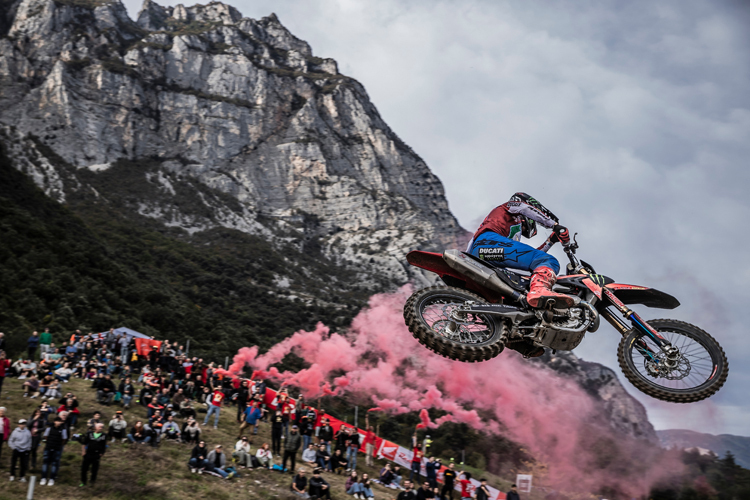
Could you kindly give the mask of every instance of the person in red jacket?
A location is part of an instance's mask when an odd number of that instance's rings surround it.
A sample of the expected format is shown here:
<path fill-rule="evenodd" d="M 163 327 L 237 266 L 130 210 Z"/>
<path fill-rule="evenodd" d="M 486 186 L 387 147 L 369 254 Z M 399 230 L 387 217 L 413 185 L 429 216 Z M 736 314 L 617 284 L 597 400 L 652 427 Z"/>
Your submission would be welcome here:
<path fill-rule="evenodd" d="M 221 407 L 224 399 L 226 396 L 220 389 L 216 389 L 211 396 L 208 401 L 208 409 L 203 425 L 207 425 L 210 418 L 212 414 L 215 414 L 214 429 L 217 429 L 219 420 Z"/>
<path fill-rule="evenodd" d="M 0 351 L 0 394 L 2 391 L 2 387 L 4 379 L 6 375 L 6 371 L 11 367 L 11 360 L 6 359 L 6 355 L 4 351 Z"/>
<path fill-rule="evenodd" d="M 9 419 L 5 415 L 6 407 L 0 407 L 0 457 L 2 452 L 2 448 L 5 441 L 7 441 L 11 432 L 10 423 Z"/>

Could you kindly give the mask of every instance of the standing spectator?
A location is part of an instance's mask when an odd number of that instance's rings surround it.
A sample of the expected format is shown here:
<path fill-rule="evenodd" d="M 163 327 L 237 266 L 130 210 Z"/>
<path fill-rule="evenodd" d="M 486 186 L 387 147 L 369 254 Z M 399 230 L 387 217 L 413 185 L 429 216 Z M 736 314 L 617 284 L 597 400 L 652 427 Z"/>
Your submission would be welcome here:
<path fill-rule="evenodd" d="M 511 490 L 510 491 L 506 493 L 506 500 L 520 500 L 520 496 L 517 490 L 517 488 L 516 484 L 512 484 L 511 486 Z"/>
<path fill-rule="evenodd" d="M 39 345 L 40 340 L 38 332 L 34 331 L 27 341 L 27 349 L 28 359 L 33 361 L 35 358 L 35 354 L 37 349 Z"/>
<path fill-rule="evenodd" d="M 11 365 L 11 360 L 6 359 L 6 355 L 4 351 L 0 350 L 0 393 L 2 392 L 2 388 L 4 379 L 8 370 L 10 369 Z"/>
<path fill-rule="evenodd" d="M 347 443 L 349 435 L 345 426 L 341 425 L 338 432 L 337 431 L 334 438 L 335 442 L 335 449 L 340 450 L 343 454 L 347 454 Z"/>
<path fill-rule="evenodd" d="M 476 489 L 475 496 L 476 500 L 490 500 L 490 492 L 487 485 L 487 480 L 484 478 L 480 479 L 481 484 L 479 488 Z M 507 494 L 505 499 L 509 498 Z M 514 499 L 517 500 L 519 499 Z"/>
<path fill-rule="evenodd" d="M 365 427 L 366 431 L 365 436 L 363 443 L 365 445 L 366 463 L 367 466 L 373 466 L 373 458 L 375 450 L 376 435 L 375 434 L 374 429 L 369 423 L 369 415 L 366 414 L 365 419 Z"/>
<path fill-rule="evenodd" d="M 300 468 L 299 472 L 293 478 L 291 485 L 291 491 L 298 496 L 306 499 L 311 496 L 305 491 L 307 488 L 307 480 L 305 476 L 305 468 Z M 294 425 L 293 429 L 296 427 Z"/>
<path fill-rule="evenodd" d="M 191 457 L 189 461 L 189 465 L 193 474 L 197 472 L 202 473 L 205 466 L 206 459 L 208 455 L 208 451 L 206 445 L 204 441 L 200 441 L 193 449 L 191 452 Z"/>
<path fill-rule="evenodd" d="M 228 473 L 224 470 L 226 465 L 226 457 L 223 452 L 222 445 L 215 445 L 215 449 L 210 452 L 207 457 L 204 469 L 209 472 L 212 472 L 220 476 L 225 479 L 230 479 L 233 477 L 233 473 Z"/>
<path fill-rule="evenodd" d="M 436 461 L 435 457 L 431 456 L 425 464 L 426 476 L 431 488 L 436 490 L 437 486 L 437 472 L 440 468 L 441 465 L 439 461 Z"/>
<path fill-rule="evenodd" d="M 120 356 L 123 364 L 127 363 L 128 359 L 129 351 L 129 347 L 130 341 L 127 335 L 123 333 L 120 337 L 118 341 L 120 348 Z"/>
<path fill-rule="evenodd" d="M 314 468 L 318 467 L 317 466 L 317 452 L 314 447 L 314 446 L 311 442 L 306 449 L 304 449 L 302 453 L 302 461 L 307 464 Z"/>
<path fill-rule="evenodd" d="M 5 351 L 5 342 L 4 333 L 0 332 L 0 351 Z"/>
<path fill-rule="evenodd" d="M 353 428 L 349 428 L 347 431 L 349 435 L 347 442 L 348 442 L 347 451 L 346 457 L 349 462 L 349 467 L 352 471 L 356 469 L 356 465 L 357 455 L 360 445 L 360 437 L 357 429 Z"/>
<path fill-rule="evenodd" d="M 244 421 L 243 414 L 248 406 L 248 403 L 250 396 L 249 382 L 247 380 L 243 380 L 240 386 L 237 391 L 236 398 L 235 400 L 237 405 L 237 418 L 236 416 L 237 423 L 243 423 Z"/>
<path fill-rule="evenodd" d="M 108 430 L 108 435 L 112 443 L 116 439 L 120 439 L 123 443 L 127 440 L 126 433 L 127 423 L 123 417 L 122 411 L 117 411 L 112 419 L 110 420 Z"/>
<path fill-rule="evenodd" d="M 242 436 L 246 427 L 254 426 L 253 435 L 257 435 L 258 427 L 258 422 L 262 415 L 262 412 L 255 401 L 247 401 L 245 410 L 242 415 L 243 417 L 243 421 L 240 426 L 239 431 L 239 436 Z"/>
<path fill-rule="evenodd" d="M 415 433 L 412 437 L 413 451 L 413 455 L 411 463 L 411 471 L 409 479 L 413 484 L 415 475 L 418 482 L 420 478 L 421 468 L 421 464 L 423 456 L 423 451 L 418 445 L 417 434 Z"/>
<path fill-rule="evenodd" d="M 457 475 L 455 471 L 455 465 L 452 461 L 448 467 L 443 474 L 443 486 L 441 490 L 440 495 L 443 500 L 450 497 L 450 500 L 453 500 L 453 494 L 455 487 L 455 482 Z"/>
<path fill-rule="evenodd" d="M 225 399 L 225 395 L 220 389 L 216 389 L 213 393 L 209 395 L 206 402 L 208 407 L 206 416 L 203 423 L 204 426 L 207 425 L 210 418 L 212 414 L 215 414 L 214 423 L 214 429 L 217 429 L 220 416 L 220 412 L 223 400 Z"/>
<path fill-rule="evenodd" d="M 39 340 L 39 344 L 41 349 L 40 352 L 42 356 L 50 352 L 50 346 L 52 343 L 52 336 L 50 332 L 49 333 L 49 328 L 45 328 L 44 332 L 40 335 Z"/>
<path fill-rule="evenodd" d="M 324 499 L 330 500 L 330 488 L 328 482 L 320 476 L 322 470 L 316 467 L 313 471 L 313 476 L 309 482 L 309 496 L 313 499 Z"/>
<path fill-rule="evenodd" d="M 63 424 L 63 418 L 56 417 L 52 426 L 47 428 L 44 433 L 44 439 L 46 443 L 43 454 L 42 475 L 40 485 L 44 485 L 53 486 L 56 479 L 62 454 L 63 448 L 68 439 L 68 434 Z"/>
<path fill-rule="evenodd" d="M 328 419 L 324 418 L 321 426 L 318 430 L 318 435 L 319 443 L 326 445 L 326 450 L 329 455 L 331 454 L 331 443 L 333 439 L 334 432 L 332 427 Z"/>
<path fill-rule="evenodd" d="M 8 441 L 9 447 L 12 451 L 10 477 L 10 481 L 14 481 L 17 461 L 20 461 L 20 482 L 26 482 L 25 475 L 27 470 L 30 452 L 32 444 L 32 437 L 30 432 L 26 427 L 27 419 L 20 419 L 17 428 L 13 430 Z"/>
<path fill-rule="evenodd" d="M 82 454 L 83 458 L 81 468 L 81 482 L 80 486 L 87 486 L 89 468 L 91 472 L 90 480 L 93 485 L 96 482 L 101 458 L 106 452 L 107 444 L 106 434 L 104 432 L 104 424 L 100 422 L 95 424 L 94 429 L 86 432 L 81 442 L 82 446 Z"/>
<path fill-rule="evenodd" d="M 247 437 L 243 437 L 235 444 L 235 448 L 232 456 L 238 465 L 247 468 L 252 468 L 251 451 L 251 447 Z"/>
<path fill-rule="evenodd" d="M 285 443 L 282 466 L 285 471 L 287 470 L 286 464 L 289 459 L 291 462 L 289 470 L 290 474 L 294 472 L 296 464 L 296 454 L 301 445 L 301 437 L 298 432 L 298 427 L 294 425 Z"/>
<path fill-rule="evenodd" d="M 281 454 L 281 442 L 283 434 L 283 416 L 280 410 L 277 409 L 274 415 L 271 420 L 272 432 L 272 450 L 274 454 L 279 455 Z"/>
<path fill-rule="evenodd" d="M 400 492 L 396 499 L 397 500 L 416 500 L 417 497 L 415 492 L 412 489 L 412 483 L 409 481 L 404 481 L 404 491 Z"/>
<path fill-rule="evenodd" d="M 264 443 L 256 452 L 256 457 L 260 464 L 264 467 L 271 469 L 273 462 L 272 452 L 271 451 L 268 444 Z"/>
<path fill-rule="evenodd" d="M 42 439 L 43 435 L 48 424 L 47 419 L 47 414 L 43 413 L 41 409 L 36 409 L 29 420 L 28 427 L 32 437 L 32 444 L 30 452 L 30 457 L 31 469 L 36 470 L 37 468 L 37 451 Z"/>
<path fill-rule="evenodd" d="M 461 471 L 457 474 L 459 478 L 463 475 L 463 479 L 459 479 L 459 484 L 460 484 L 461 488 L 461 499 L 468 498 L 472 498 L 471 487 L 471 474 L 468 472 Z"/>

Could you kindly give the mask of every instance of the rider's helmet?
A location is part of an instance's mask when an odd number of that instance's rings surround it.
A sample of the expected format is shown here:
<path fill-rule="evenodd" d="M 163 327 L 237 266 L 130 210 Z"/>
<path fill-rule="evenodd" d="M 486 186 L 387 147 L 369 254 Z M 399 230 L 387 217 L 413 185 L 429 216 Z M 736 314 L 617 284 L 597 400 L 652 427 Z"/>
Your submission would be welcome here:
<path fill-rule="evenodd" d="M 558 223 L 558 218 L 550 211 L 535 199 L 526 193 L 518 192 L 511 197 L 509 201 L 522 202 L 532 206 L 546 216 Z M 524 215 L 521 215 L 522 219 L 521 226 L 522 224 L 522 236 L 526 238 L 531 238 L 537 234 L 536 222 Z"/>

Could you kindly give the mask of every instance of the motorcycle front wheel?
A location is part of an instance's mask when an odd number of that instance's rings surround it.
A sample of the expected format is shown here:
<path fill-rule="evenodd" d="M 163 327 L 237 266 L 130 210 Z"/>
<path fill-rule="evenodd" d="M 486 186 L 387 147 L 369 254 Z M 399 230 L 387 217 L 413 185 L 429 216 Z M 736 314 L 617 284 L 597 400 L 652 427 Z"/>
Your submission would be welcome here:
<path fill-rule="evenodd" d="M 623 372 L 630 382 L 643 393 L 661 400 L 679 403 L 689 403 L 706 399 L 718 391 L 726 381 L 728 374 L 728 363 L 725 353 L 719 344 L 711 335 L 699 328 L 686 322 L 664 319 L 648 321 L 648 324 L 680 351 L 677 360 L 670 363 L 662 351 L 651 338 L 636 329 L 632 330 L 622 338 L 618 350 L 618 361 Z"/>
<path fill-rule="evenodd" d="M 496 322 L 488 315 L 457 312 L 456 309 L 469 301 L 479 304 L 487 304 L 485 300 L 475 294 L 459 288 L 440 286 L 434 286 L 417 291 L 411 295 L 404 307 L 404 318 L 409 330 L 418 341 L 433 352 L 450 359 L 466 362 L 474 362 L 485 361 L 495 357 L 502 352 L 507 334 L 505 322 Z"/>

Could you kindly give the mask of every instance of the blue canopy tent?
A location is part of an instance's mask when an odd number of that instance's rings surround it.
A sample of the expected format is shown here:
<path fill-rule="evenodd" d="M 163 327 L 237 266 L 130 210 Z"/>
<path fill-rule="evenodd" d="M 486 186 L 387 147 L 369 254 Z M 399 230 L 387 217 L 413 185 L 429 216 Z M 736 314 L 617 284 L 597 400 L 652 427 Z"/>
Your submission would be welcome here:
<path fill-rule="evenodd" d="M 151 337 L 126 327 L 121 327 L 114 329 L 115 335 L 119 335 L 124 334 L 129 337 L 134 338 L 150 339 Z M 108 332 L 99 333 L 100 338 L 105 337 Z"/>

